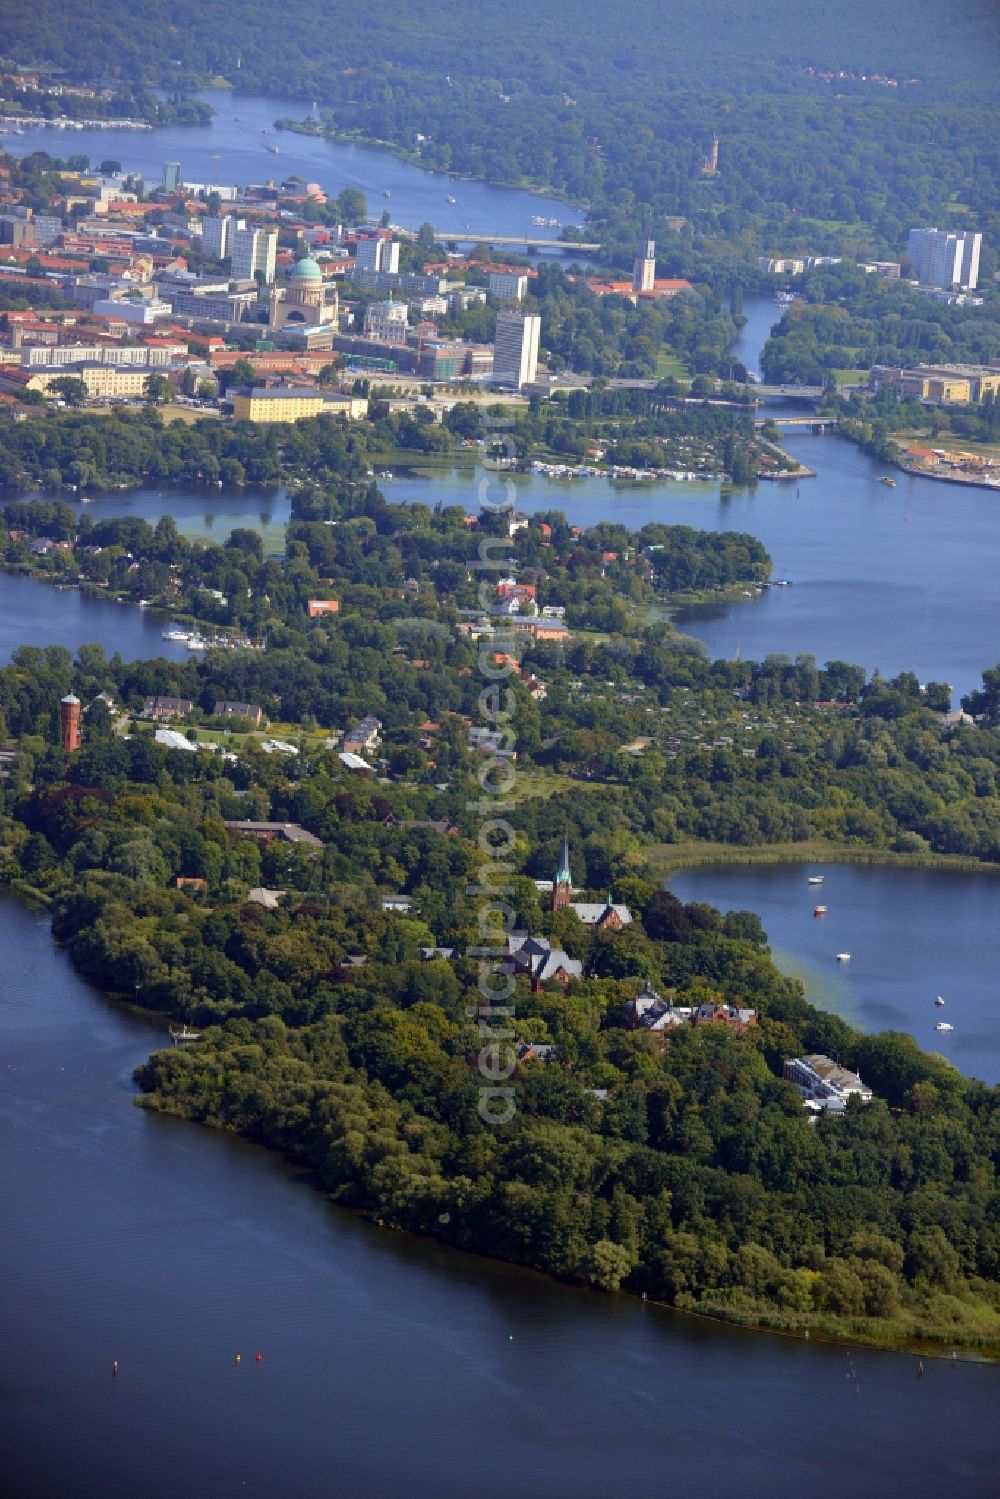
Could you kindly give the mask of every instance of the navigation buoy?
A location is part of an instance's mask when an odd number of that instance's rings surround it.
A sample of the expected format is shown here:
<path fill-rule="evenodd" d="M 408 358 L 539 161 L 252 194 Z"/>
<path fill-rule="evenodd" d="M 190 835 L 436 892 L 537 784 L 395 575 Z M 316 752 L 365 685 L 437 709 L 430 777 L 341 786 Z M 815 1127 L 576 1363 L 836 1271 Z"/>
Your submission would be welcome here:
<path fill-rule="evenodd" d="M 113 1366 L 112 1373 L 113 1371 L 113 1376 L 117 1376 L 119 1369 L 119 1364 L 117 1360 L 113 1361 Z"/>
<path fill-rule="evenodd" d="M 241 1360 L 241 1356 L 238 1352 L 235 1356 L 234 1361 L 235 1363 L 239 1364 Z"/>
<path fill-rule="evenodd" d="M 511 1334 L 512 1335 L 508 1335 L 508 1341 L 513 1341 L 513 1335 Z"/>
<path fill-rule="evenodd" d="M 255 1360 L 259 1363 L 263 1361 L 263 1356 L 262 1352 L 257 1352 L 255 1355 Z"/>
<path fill-rule="evenodd" d="M 917 1369 L 918 1377 L 922 1377 L 924 1373 L 924 1368 L 923 1361 L 919 1359 Z"/>

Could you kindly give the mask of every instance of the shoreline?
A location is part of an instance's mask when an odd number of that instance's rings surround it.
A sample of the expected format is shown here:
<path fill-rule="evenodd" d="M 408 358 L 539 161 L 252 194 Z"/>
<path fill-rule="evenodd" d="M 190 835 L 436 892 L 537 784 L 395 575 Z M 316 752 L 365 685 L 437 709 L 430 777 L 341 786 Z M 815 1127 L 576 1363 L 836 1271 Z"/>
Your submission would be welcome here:
<path fill-rule="evenodd" d="M 225 1122 L 212 1122 L 158 1106 L 156 1094 L 146 1093 L 136 1081 L 131 1105 L 153 1114 L 229 1134 L 313 1176 L 315 1189 L 325 1198 L 329 1207 L 347 1212 L 381 1230 L 418 1241 L 441 1244 L 451 1252 L 511 1267 L 573 1290 L 628 1298 L 631 1302 L 650 1305 L 667 1314 L 714 1323 L 730 1331 L 848 1348 L 855 1347 L 896 1356 L 933 1357 L 949 1363 L 953 1352 L 957 1362 L 993 1365 L 1000 1363 L 1000 1342 L 963 1342 L 951 1328 L 938 1334 L 928 1330 L 887 1333 L 879 1322 L 868 1335 L 862 1326 L 836 1326 L 836 1319 L 818 1313 L 814 1321 L 806 1316 L 794 1326 L 782 1326 L 765 1315 L 755 1317 L 737 1306 L 684 1307 L 622 1287 L 615 1291 L 602 1291 L 583 1280 L 557 1275 L 525 1262 L 492 1254 L 484 1247 L 466 1248 L 435 1232 L 419 1233 L 386 1221 L 373 1210 L 337 1202 L 323 1185 L 316 1162 L 298 1157 L 252 1133 L 231 1128 Z M 97 991 L 134 1014 L 179 1022 L 179 1018 L 166 1012 L 144 1011 L 116 992 Z M 133 1081 L 145 1063 L 133 1069 Z M 173 1049 L 165 1045 L 155 1051 Z"/>
<path fill-rule="evenodd" d="M 780 843 L 765 845 L 732 845 L 696 842 L 673 845 L 654 845 L 645 862 L 650 870 L 665 877 L 685 869 L 716 865 L 764 865 L 789 863 L 812 864 L 848 864 L 1000 875 L 1000 863 L 992 863 L 967 856 L 932 853 L 912 854 L 860 846 L 835 844 L 824 845 L 816 841 L 807 840 L 801 843 Z"/>
<path fill-rule="evenodd" d="M 767 1314 L 759 1317 L 738 1306 L 686 1307 L 651 1297 L 645 1301 L 662 1312 L 717 1323 L 732 1331 L 822 1343 L 830 1346 L 857 1347 L 899 1356 L 933 1357 L 948 1362 L 954 1351 L 957 1362 L 993 1365 L 1000 1361 L 1000 1343 L 964 1343 L 952 1330 L 887 1333 L 882 1323 L 873 1326 L 869 1335 L 864 1327 L 852 1325 L 836 1326 L 837 1319 L 817 1315 L 815 1319 L 805 1317 L 794 1326 L 774 1325 Z M 542 1276 L 566 1287 L 600 1294 L 621 1295 L 642 1303 L 641 1291 L 600 1292 L 583 1281 L 554 1275 L 529 1264 L 489 1254 L 482 1248 L 466 1249 L 435 1233 L 421 1234 L 389 1224 L 369 1210 L 335 1202 L 321 1182 L 316 1164 L 267 1143 L 257 1135 L 234 1129 L 221 1122 L 211 1123 L 157 1105 L 155 1094 L 145 1093 L 134 1080 L 153 1052 L 171 1049 L 166 1045 L 154 1045 L 145 1062 L 138 1063 L 130 1075 L 135 1088 L 131 1096 L 132 1106 L 164 1117 L 231 1134 L 297 1168 L 306 1167 L 315 1177 L 315 1185 L 330 1207 L 340 1208 L 386 1231 L 401 1234 L 409 1238 L 440 1243 L 458 1254 L 474 1256 Z M 73 968 L 87 988 L 158 1030 L 180 1020 L 173 1012 L 154 1010 L 136 1004 L 133 997 L 122 992 L 101 989 L 81 974 L 74 963 Z M 33 910 L 46 909 L 49 901 L 22 881 L 5 881 L 1 891 Z M 65 952 L 68 947 L 52 935 L 50 926 L 49 941 Z"/>
<path fill-rule="evenodd" d="M 291 120 L 287 117 L 280 117 L 273 122 L 275 129 L 312 138 L 329 140 L 373 150 L 385 151 L 406 164 L 414 166 L 431 176 L 455 182 L 464 181 L 482 183 L 491 188 L 523 192 L 564 205 L 584 215 L 584 222 L 589 212 L 589 205 L 573 201 L 557 188 L 541 184 L 529 178 L 522 178 L 516 181 L 497 181 L 469 172 L 455 172 L 427 165 L 418 152 L 408 147 L 354 130 L 324 127 L 316 129 L 305 128 L 311 122 Z M 440 238 L 448 239 L 447 231 L 441 231 Z M 572 241 L 567 241 L 567 249 L 574 248 Z"/>

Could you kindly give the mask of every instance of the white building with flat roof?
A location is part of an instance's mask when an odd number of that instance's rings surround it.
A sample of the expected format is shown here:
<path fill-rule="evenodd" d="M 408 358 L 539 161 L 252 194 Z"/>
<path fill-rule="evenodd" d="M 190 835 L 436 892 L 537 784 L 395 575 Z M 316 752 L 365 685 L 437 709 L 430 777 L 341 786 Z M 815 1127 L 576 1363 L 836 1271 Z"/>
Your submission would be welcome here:
<path fill-rule="evenodd" d="M 490 271 L 488 277 L 488 290 L 491 297 L 503 301 L 522 301 L 527 294 L 528 280 L 527 274 L 519 271 Z"/>
<path fill-rule="evenodd" d="M 541 319 L 539 315 L 527 315 L 514 312 L 502 311 L 497 315 L 492 384 L 519 388 L 534 381 L 537 369 Z"/>
<path fill-rule="evenodd" d="M 231 230 L 231 269 L 233 280 L 255 280 L 258 272 L 262 273 L 264 283 L 270 285 L 275 280 L 276 256 L 278 235 L 277 230 L 245 225 L 241 220 Z"/>
<path fill-rule="evenodd" d="M 970 231 L 956 232 L 939 230 L 935 228 L 920 228 L 910 230 L 907 248 L 914 274 L 918 281 L 926 285 L 945 289 L 957 286 L 965 290 L 974 290 L 977 286 L 982 237 L 981 233 Z"/>
<path fill-rule="evenodd" d="M 811 1054 L 786 1060 L 783 1066 L 783 1077 L 797 1087 L 805 1103 L 814 1104 L 828 1111 L 841 1112 L 845 1109 L 849 1098 L 853 1095 L 867 1103 L 874 1097 L 873 1090 L 862 1082 L 860 1076 L 823 1054 Z"/>
<path fill-rule="evenodd" d="M 230 236 L 233 220 L 229 215 L 207 215 L 202 222 L 201 246 L 204 254 L 220 260 L 227 258 L 230 247 Z"/>

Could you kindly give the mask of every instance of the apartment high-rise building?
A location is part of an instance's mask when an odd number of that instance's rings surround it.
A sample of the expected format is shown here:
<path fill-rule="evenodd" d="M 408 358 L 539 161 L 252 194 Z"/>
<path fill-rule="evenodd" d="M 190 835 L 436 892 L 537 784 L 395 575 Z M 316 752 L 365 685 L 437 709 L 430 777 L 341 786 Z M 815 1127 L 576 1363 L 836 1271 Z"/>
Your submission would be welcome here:
<path fill-rule="evenodd" d="M 492 380 L 494 384 L 519 388 L 535 380 L 538 358 L 541 318 L 537 315 L 525 315 L 514 312 L 502 311 L 497 316 Z"/>
<path fill-rule="evenodd" d="M 949 288 L 956 285 L 966 290 L 973 290 L 977 287 L 982 234 L 970 231 L 956 232 L 939 230 L 935 228 L 911 229 L 908 239 L 908 253 L 914 274 L 919 282 L 930 286 Z"/>
<path fill-rule="evenodd" d="M 637 293 L 653 291 L 655 287 L 656 255 L 655 250 L 655 242 L 651 240 L 646 240 L 642 254 L 635 259 L 633 269 L 633 290 Z"/>
<path fill-rule="evenodd" d="M 527 294 L 528 278 L 526 273 L 518 271 L 490 271 L 488 277 L 488 288 L 490 296 L 503 301 L 522 301 Z"/>
<path fill-rule="evenodd" d="M 373 233 L 358 236 L 355 263 L 357 270 L 393 274 L 398 273 L 399 257 L 399 244 L 384 233 Z"/>
<path fill-rule="evenodd" d="M 277 230 L 250 226 L 241 221 L 231 229 L 231 271 L 234 279 L 255 279 L 261 272 L 264 283 L 269 285 L 274 282 L 275 276 L 277 241 Z"/>
<path fill-rule="evenodd" d="M 181 185 L 181 168 L 178 162 L 164 162 L 162 172 L 162 188 L 170 193 L 178 191 Z"/>
<path fill-rule="evenodd" d="M 204 254 L 219 260 L 226 259 L 229 253 L 232 221 L 229 215 L 208 215 L 202 222 L 202 247 Z"/>

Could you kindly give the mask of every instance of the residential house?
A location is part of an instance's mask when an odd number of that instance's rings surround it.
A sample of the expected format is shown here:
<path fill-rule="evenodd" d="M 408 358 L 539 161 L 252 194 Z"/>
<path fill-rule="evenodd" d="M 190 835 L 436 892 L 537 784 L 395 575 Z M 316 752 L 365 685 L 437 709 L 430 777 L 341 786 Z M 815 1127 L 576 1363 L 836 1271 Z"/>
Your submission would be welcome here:
<path fill-rule="evenodd" d="M 264 718 L 263 710 L 259 705 L 247 702 L 224 700 L 218 700 L 214 702 L 213 717 L 236 717 L 250 720 L 255 727 L 259 727 Z"/>
<path fill-rule="evenodd" d="M 612 903 L 609 896 L 608 902 L 568 902 L 568 908 L 574 911 L 583 924 L 601 930 L 619 931 L 632 922 L 631 910 L 625 905 Z"/>
<path fill-rule="evenodd" d="M 860 1076 L 823 1054 L 809 1054 L 804 1056 L 786 1060 L 783 1066 L 783 1077 L 797 1087 L 806 1105 L 812 1104 L 827 1112 L 842 1113 L 852 1095 L 867 1103 L 874 1097 L 873 1090 L 861 1080 Z"/>
<path fill-rule="evenodd" d="M 380 741 L 382 722 L 372 715 L 367 715 L 351 727 L 344 736 L 343 746 L 345 751 L 357 754 L 373 753 Z"/>
<path fill-rule="evenodd" d="M 748 1027 L 757 1023 L 757 1012 L 751 1009 L 737 1008 L 728 1005 L 709 1002 L 698 1006 L 691 1016 L 692 1025 L 711 1024 L 724 1024 L 742 1034 Z"/>
<path fill-rule="evenodd" d="M 262 845 L 273 841 L 283 841 L 321 849 L 324 845 L 321 840 L 297 824 L 285 822 L 252 820 L 225 820 L 224 826 L 228 836 L 233 842 L 249 836 Z"/>
<path fill-rule="evenodd" d="M 143 716 L 147 718 L 158 719 L 183 718 L 188 716 L 192 710 L 193 704 L 191 700 L 167 696 L 156 695 L 146 697 L 143 708 Z"/>
<path fill-rule="evenodd" d="M 513 962 L 514 971 L 529 976 L 533 990 L 537 990 L 544 983 L 555 982 L 566 988 L 571 981 L 582 979 L 584 975 L 582 962 L 571 958 L 560 948 L 555 947 L 545 938 L 514 936 L 507 938 L 507 955 Z"/>
<path fill-rule="evenodd" d="M 621 1016 L 624 1027 L 629 1030 L 644 1029 L 662 1036 L 668 1031 L 689 1021 L 691 1017 L 691 1008 L 674 1006 L 671 1001 L 665 1000 L 647 984 L 634 999 L 626 1001 L 622 1007 Z"/>

